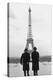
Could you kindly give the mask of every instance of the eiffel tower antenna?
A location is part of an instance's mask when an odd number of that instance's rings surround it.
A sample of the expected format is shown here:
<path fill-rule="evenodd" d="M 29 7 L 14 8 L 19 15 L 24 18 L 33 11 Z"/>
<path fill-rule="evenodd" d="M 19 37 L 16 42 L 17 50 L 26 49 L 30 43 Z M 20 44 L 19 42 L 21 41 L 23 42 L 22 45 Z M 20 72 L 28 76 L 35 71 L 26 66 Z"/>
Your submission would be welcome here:
<path fill-rule="evenodd" d="M 32 48 L 32 50 L 34 46 L 32 36 L 32 32 L 31 25 L 32 27 L 31 22 L 31 9 L 30 6 L 28 11 L 29 13 L 29 21 L 28 30 L 28 34 L 26 47 L 28 49 L 29 48 L 29 44 L 31 44 Z"/>

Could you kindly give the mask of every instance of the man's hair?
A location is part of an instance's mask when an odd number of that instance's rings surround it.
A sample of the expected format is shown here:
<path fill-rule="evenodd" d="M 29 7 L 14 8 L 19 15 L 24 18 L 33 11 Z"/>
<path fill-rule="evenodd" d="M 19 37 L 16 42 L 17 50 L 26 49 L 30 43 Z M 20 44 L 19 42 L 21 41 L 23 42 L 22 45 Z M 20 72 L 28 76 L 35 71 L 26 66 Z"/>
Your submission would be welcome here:
<path fill-rule="evenodd" d="M 32 49 L 37 50 L 37 48 L 35 47 Z"/>
<path fill-rule="evenodd" d="M 24 51 L 27 51 L 28 49 L 26 47 Z"/>

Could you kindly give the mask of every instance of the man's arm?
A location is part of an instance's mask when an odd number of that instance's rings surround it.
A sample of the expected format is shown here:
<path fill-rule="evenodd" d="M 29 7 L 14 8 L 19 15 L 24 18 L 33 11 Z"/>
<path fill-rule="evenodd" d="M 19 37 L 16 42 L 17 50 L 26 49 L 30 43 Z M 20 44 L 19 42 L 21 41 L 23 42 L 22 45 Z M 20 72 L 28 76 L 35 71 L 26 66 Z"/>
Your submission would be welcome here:
<path fill-rule="evenodd" d="M 21 55 L 20 62 L 22 65 L 22 57 Z"/>
<path fill-rule="evenodd" d="M 30 60 L 30 53 L 29 55 L 29 62 Z"/>
<path fill-rule="evenodd" d="M 39 60 L 39 51 L 38 53 L 38 62 Z"/>
<path fill-rule="evenodd" d="M 33 51 L 31 55 L 32 61 L 33 59 Z"/>

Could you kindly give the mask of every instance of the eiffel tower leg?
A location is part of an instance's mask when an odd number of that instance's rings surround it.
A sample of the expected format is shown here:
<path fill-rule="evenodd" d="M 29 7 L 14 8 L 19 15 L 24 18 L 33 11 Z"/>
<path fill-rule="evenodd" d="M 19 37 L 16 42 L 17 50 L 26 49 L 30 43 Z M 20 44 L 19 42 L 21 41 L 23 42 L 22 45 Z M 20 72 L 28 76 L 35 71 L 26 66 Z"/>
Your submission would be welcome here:
<path fill-rule="evenodd" d="M 32 41 L 32 50 L 34 47 L 34 45 Z"/>
<path fill-rule="evenodd" d="M 28 50 L 29 44 L 29 43 L 27 42 L 26 47 Z"/>

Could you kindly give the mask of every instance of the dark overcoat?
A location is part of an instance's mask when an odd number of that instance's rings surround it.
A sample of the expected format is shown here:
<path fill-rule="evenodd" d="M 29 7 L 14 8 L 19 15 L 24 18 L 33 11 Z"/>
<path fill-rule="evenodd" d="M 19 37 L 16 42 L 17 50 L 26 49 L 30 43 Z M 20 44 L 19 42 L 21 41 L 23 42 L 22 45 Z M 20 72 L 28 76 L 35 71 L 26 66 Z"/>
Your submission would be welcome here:
<path fill-rule="evenodd" d="M 23 70 L 29 70 L 29 64 L 30 58 L 30 54 L 26 52 L 27 53 L 23 53 L 21 57 L 20 62 L 23 66 Z"/>
<path fill-rule="evenodd" d="M 39 70 L 39 53 L 35 51 L 33 52 L 32 53 L 32 70 Z"/>

